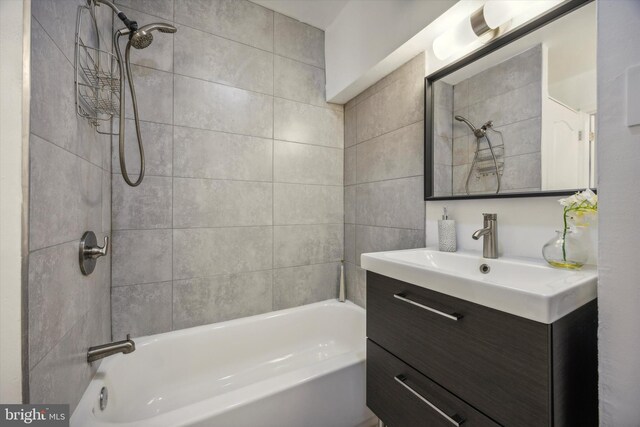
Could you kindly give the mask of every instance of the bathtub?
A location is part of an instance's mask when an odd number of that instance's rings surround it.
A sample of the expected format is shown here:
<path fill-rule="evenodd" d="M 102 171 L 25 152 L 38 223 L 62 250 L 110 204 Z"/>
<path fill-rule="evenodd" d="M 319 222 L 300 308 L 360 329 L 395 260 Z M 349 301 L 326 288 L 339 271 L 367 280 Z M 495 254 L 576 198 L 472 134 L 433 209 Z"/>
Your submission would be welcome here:
<path fill-rule="evenodd" d="M 376 420 L 365 404 L 365 311 L 351 302 L 342 303 L 330 300 L 296 308 L 135 339 L 136 351 L 127 355 L 120 354 L 104 359 L 71 418 L 71 426 L 130 426 L 319 427 L 375 426 Z M 107 408 L 100 410 L 99 397 L 102 387 L 108 390 Z"/>

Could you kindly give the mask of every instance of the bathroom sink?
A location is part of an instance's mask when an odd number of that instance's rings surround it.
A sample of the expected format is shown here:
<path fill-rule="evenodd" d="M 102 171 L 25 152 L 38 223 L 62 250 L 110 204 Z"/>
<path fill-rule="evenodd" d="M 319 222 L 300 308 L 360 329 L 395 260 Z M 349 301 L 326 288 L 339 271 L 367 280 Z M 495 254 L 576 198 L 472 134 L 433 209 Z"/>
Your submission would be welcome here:
<path fill-rule="evenodd" d="M 597 272 L 594 266 L 586 266 L 579 270 L 570 271 L 552 268 L 545 263 L 534 259 L 514 258 L 485 259 L 478 253 L 461 251 L 454 253 L 440 252 L 434 249 L 423 248 L 417 249 L 361 254 L 361 266 L 366 270 L 472 302 L 542 323 L 551 323 L 596 298 Z"/>

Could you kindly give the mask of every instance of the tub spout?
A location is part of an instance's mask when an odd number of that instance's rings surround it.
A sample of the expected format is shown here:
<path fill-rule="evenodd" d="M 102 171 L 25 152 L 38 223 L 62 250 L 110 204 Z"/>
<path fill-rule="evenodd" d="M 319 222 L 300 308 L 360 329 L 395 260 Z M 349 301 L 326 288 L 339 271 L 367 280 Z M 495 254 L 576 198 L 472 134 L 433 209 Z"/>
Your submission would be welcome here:
<path fill-rule="evenodd" d="M 90 347 L 87 353 L 87 362 L 91 363 L 97 360 L 119 353 L 127 354 L 135 351 L 135 342 L 130 339 L 130 335 L 128 333 L 126 340 L 122 340 L 93 347 Z"/>

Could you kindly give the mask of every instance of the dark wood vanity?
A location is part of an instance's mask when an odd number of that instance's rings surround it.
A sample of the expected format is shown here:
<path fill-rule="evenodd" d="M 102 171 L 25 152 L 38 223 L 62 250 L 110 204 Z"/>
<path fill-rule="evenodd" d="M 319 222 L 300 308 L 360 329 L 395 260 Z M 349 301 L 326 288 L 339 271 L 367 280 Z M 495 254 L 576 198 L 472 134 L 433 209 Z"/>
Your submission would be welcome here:
<path fill-rule="evenodd" d="M 540 323 L 367 271 L 367 405 L 388 427 L 437 426 L 577 426 L 598 426 L 597 375 L 597 307 L 595 299 L 551 324 Z"/>

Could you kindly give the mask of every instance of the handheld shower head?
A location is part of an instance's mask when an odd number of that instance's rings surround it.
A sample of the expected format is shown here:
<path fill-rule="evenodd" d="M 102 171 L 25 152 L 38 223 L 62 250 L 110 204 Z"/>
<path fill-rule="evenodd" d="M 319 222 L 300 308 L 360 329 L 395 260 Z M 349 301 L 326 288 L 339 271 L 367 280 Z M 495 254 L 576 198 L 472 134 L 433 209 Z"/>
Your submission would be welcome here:
<path fill-rule="evenodd" d="M 147 47 L 152 43 L 153 39 L 152 32 L 157 30 L 163 33 L 174 33 L 177 31 L 176 27 L 169 24 L 163 23 L 151 23 L 139 28 L 138 30 L 132 32 L 130 39 L 131 46 L 137 49 L 143 49 Z"/>
<path fill-rule="evenodd" d="M 476 137 L 476 138 L 480 138 L 484 136 L 486 132 L 485 133 L 485 129 L 480 128 L 480 129 L 476 128 L 469 120 L 462 116 L 458 115 L 457 114 L 454 118 L 458 121 L 464 122 L 472 131 Z"/>

